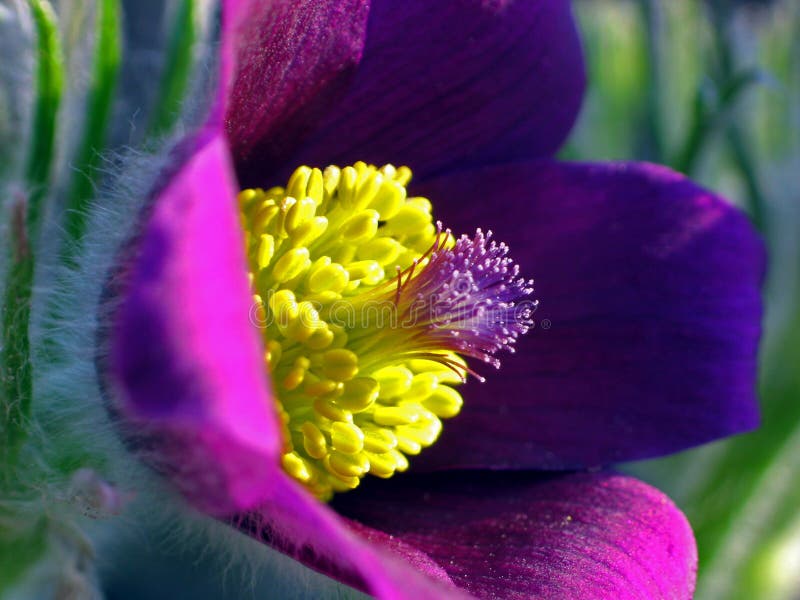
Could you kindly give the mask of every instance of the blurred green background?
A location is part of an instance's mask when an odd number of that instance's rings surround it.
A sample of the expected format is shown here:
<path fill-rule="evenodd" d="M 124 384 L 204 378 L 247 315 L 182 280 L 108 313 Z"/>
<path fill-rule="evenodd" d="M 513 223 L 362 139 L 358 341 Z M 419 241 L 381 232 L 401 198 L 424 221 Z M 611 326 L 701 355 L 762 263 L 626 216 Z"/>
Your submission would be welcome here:
<path fill-rule="evenodd" d="M 798 293 L 800 246 L 800 3 L 795 0 L 749 2 L 682 0 L 585 0 L 574 3 L 585 43 L 590 87 L 580 120 L 563 157 L 578 160 L 634 159 L 664 163 L 717 190 L 748 212 L 768 244 L 770 257 L 761 359 L 760 391 L 763 425 L 758 431 L 660 460 L 631 465 L 625 469 L 665 490 L 686 511 L 696 533 L 700 560 L 697 599 L 800 599 L 800 315 Z"/>

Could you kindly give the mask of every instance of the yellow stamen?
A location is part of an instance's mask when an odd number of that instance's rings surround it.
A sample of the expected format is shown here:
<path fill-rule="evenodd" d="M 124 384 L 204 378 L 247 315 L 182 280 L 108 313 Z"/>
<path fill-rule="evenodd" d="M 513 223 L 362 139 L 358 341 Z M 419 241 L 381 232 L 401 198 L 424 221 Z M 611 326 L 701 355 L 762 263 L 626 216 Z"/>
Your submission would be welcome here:
<path fill-rule="evenodd" d="M 431 347 L 418 340 L 418 330 L 399 322 L 394 301 L 399 289 L 423 269 L 435 244 L 453 245 L 449 236 L 442 242 L 432 219 L 429 200 L 407 197 L 406 186 L 412 177 L 409 168 L 387 165 L 379 169 L 361 162 L 344 168 L 297 168 L 285 188 L 243 190 L 239 196 L 254 297 L 253 322 L 262 329 L 266 349 L 265 359 L 285 423 L 284 470 L 320 498 L 329 499 L 333 493 L 355 488 L 368 472 L 383 479 L 408 468 L 407 455 L 414 455 L 435 442 L 442 429 L 441 419 L 457 415 L 463 401 L 455 388 L 467 372 L 464 360 L 446 348 Z"/>

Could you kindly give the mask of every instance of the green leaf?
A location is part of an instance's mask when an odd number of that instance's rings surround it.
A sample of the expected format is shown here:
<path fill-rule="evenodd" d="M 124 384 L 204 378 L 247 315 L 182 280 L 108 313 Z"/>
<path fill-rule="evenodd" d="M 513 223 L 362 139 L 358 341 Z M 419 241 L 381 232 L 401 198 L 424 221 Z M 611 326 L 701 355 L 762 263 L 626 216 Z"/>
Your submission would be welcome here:
<path fill-rule="evenodd" d="M 64 88 L 64 63 L 56 16 L 50 3 L 46 0 L 29 0 L 37 36 L 36 67 L 36 92 L 33 117 L 32 138 L 26 172 L 26 178 L 34 192 L 28 204 L 27 220 L 31 239 L 35 239 L 38 229 L 44 190 L 49 180 L 54 153 L 58 111 Z"/>
<path fill-rule="evenodd" d="M 161 83 L 159 97 L 154 110 L 150 126 L 150 135 L 159 136 L 169 132 L 178 117 L 183 99 L 189 83 L 194 56 L 194 49 L 198 33 L 197 17 L 194 0 L 182 0 L 175 15 L 170 34 L 166 63 Z"/>
<path fill-rule="evenodd" d="M 12 476 L 10 469 L 14 465 L 19 447 L 26 434 L 26 425 L 32 398 L 32 374 L 30 356 L 29 328 L 33 277 L 33 260 L 26 231 L 25 220 L 26 205 L 22 200 L 13 205 L 9 239 L 11 246 L 11 263 L 8 270 L 0 320 L 2 331 L 2 347 L 0 354 L 0 427 L 3 471 L 0 475 L 7 479 Z"/>
<path fill-rule="evenodd" d="M 94 194 L 94 177 L 100 154 L 103 149 L 121 64 L 121 21 L 119 0 L 99 0 L 96 18 L 96 41 L 94 49 L 94 62 L 92 80 L 86 103 L 86 118 L 82 140 L 75 164 L 76 170 L 67 203 L 67 211 L 65 215 L 65 229 L 69 240 L 76 241 L 81 239 L 85 231 L 88 205 Z"/>
<path fill-rule="evenodd" d="M 709 86 L 713 83 L 708 81 L 706 86 L 702 86 L 698 91 L 694 105 L 692 124 L 689 133 L 681 151 L 671 162 L 672 166 L 677 170 L 692 176 L 697 168 L 700 155 L 713 133 L 730 119 L 732 111 L 742 94 L 754 84 L 764 83 L 769 78 L 759 69 L 749 69 L 736 74 L 726 81 L 721 87 L 712 89 L 718 96 L 715 103 L 710 102 Z"/>
<path fill-rule="evenodd" d="M 46 549 L 46 538 L 47 528 L 44 520 L 40 520 L 38 524 L 23 533 L 10 531 L 5 527 L 0 527 L 0 595 L 12 588 L 32 565 L 39 559 Z M 14 516 L 4 514 L 0 511 L 4 521 Z"/>
<path fill-rule="evenodd" d="M 726 135 L 734 165 L 744 183 L 747 194 L 750 216 L 757 229 L 767 236 L 767 211 L 765 194 L 762 189 L 756 158 L 740 126 L 734 123 L 730 123 L 727 128 Z"/>

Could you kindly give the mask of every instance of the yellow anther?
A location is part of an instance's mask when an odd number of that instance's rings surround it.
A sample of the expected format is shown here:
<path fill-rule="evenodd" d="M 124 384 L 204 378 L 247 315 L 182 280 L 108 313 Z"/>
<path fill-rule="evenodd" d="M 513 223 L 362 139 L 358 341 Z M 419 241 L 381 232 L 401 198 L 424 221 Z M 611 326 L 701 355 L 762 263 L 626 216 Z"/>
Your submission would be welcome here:
<path fill-rule="evenodd" d="M 404 395 L 411 387 L 414 376 L 410 370 L 401 366 L 391 366 L 379 370 L 373 375 L 380 385 L 380 390 L 381 396 L 388 399 Z"/>
<path fill-rule="evenodd" d="M 280 360 L 282 355 L 282 347 L 280 343 L 274 340 L 272 340 L 267 343 L 267 349 L 265 353 L 265 359 L 268 363 L 271 369 L 272 368 L 276 367 Z"/>
<path fill-rule="evenodd" d="M 378 228 L 380 216 L 378 212 L 374 210 L 368 209 L 357 213 L 346 220 L 339 229 L 340 237 L 346 242 L 353 244 L 360 244 L 370 240 L 376 235 Z"/>
<path fill-rule="evenodd" d="M 328 307 L 335 302 L 341 298 L 341 294 L 328 290 L 317 293 L 310 293 L 308 297 L 311 299 L 321 307 Z"/>
<path fill-rule="evenodd" d="M 398 433 L 397 437 L 398 441 L 398 448 L 403 454 L 410 455 L 416 455 L 420 453 L 422 449 L 422 445 L 416 441 Z"/>
<path fill-rule="evenodd" d="M 303 222 L 295 229 L 291 233 L 289 237 L 292 246 L 297 248 L 309 245 L 321 236 L 326 230 L 328 226 L 328 220 L 326 217 L 316 216 Z"/>
<path fill-rule="evenodd" d="M 348 166 L 341 170 L 339 185 L 339 198 L 342 205 L 346 208 L 352 208 L 355 194 L 358 177 L 357 171 L 352 167 Z"/>
<path fill-rule="evenodd" d="M 388 180 L 384 180 L 378 192 L 369 207 L 379 213 L 381 220 L 387 221 L 395 217 L 406 200 L 406 192 L 405 187 L 394 181 Z"/>
<path fill-rule="evenodd" d="M 272 269 L 272 274 L 276 281 L 280 283 L 288 281 L 300 275 L 309 267 L 311 263 L 308 249 L 304 247 L 291 249 L 279 259 L 274 265 Z"/>
<path fill-rule="evenodd" d="M 430 224 L 431 215 L 420 207 L 405 203 L 398 211 L 394 218 L 386 224 L 386 232 L 398 235 L 412 235 L 418 233 Z"/>
<path fill-rule="evenodd" d="M 361 452 L 364 448 L 364 434 L 360 428 L 352 423 L 334 422 L 331 427 L 331 437 L 333 449 L 346 454 L 356 454 Z"/>
<path fill-rule="evenodd" d="M 343 492 L 357 487 L 360 482 L 360 477 L 345 477 L 332 472 L 332 476 L 328 482 L 333 491 L 338 492 Z"/>
<path fill-rule="evenodd" d="M 331 348 L 342 348 L 346 346 L 348 342 L 348 336 L 346 332 L 342 326 L 337 324 L 330 324 L 329 328 L 333 332 L 334 338 L 331 344 Z"/>
<path fill-rule="evenodd" d="M 304 356 L 296 360 L 292 368 L 282 382 L 284 388 L 290 391 L 296 389 L 303 381 L 310 362 Z"/>
<path fill-rule="evenodd" d="M 288 325 L 288 323 L 296 319 L 299 313 L 298 305 L 296 301 L 294 293 L 288 290 L 280 290 L 272 295 L 269 301 L 269 306 L 272 311 L 275 321 L 280 325 Z"/>
<path fill-rule="evenodd" d="M 393 426 L 410 424 L 416 422 L 419 418 L 418 412 L 411 407 L 407 406 L 381 406 L 375 408 L 373 415 L 374 422 L 379 425 Z"/>
<path fill-rule="evenodd" d="M 378 397 L 380 389 L 378 382 L 374 379 L 367 377 L 360 377 L 349 380 L 344 384 L 342 394 L 336 400 L 337 405 L 349 411 L 354 413 L 363 411 L 373 404 Z"/>
<path fill-rule="evenodd" d="M 323 173 L 323 184 L 325 193 L 328 197 L 332 196 L 338 187 L 341 175 L 341 169 L 334 165 L 326 167 Z"/>
<path fill-rule="evenodd" d="M 369 472 L 372 474 L 382 478 L 388 478 L 395 474 L 396 467 L 396 462 L 394 458 L 391 454 L 376 454 L 368 452 L 364 452 L 370 464 Z"/>
<path fill-rule="evenodd" d="M 378 169 L 381 174 L 383 174 L 386 179 L 393 180 L 395 176 L 397 171 L 393 164 L 387 164 Z"/>
<path fill-rule="evenodd" d="M 332 421 L 352 422 L 352 417 L 351 413 L 335 405 L 328 398 L 318 398 L 313 403 L 313 408 L 316 413 Z"/>
<path fill-rule="evenodd" d="M 309 339 L 318 330 L 326 327 L 325 323 L 320 320 L 319 314 L 313 304 L 307 301 L 304 301 L 297 304 L 298 310 L 297 318 L 289 322 L 284 331 L 284 335 L 289 338 L 296 341 L 303 342 Z"/>
<path fill-rule="evenodd" d="M 280 208 L 273 202 L 269 201 L 260 206 L 252 219 L 251 232 L 255 235 L 260 235 L 271 223 L 280 212 Z"/>
<path fill-rule="evenodd" d="M 306 346 L 312 350 L 324 350 L 332 345 L 334 338 L 334 334 L 329 328 L 326 323 L 322 322 L 320 327 L 314 331 L 314 332 L 305 342 Z"/>
<path fill-rule="evenodd" d="M 462 374 L 457 373 L 450 369 L 437 371 L 435 374 L 438 382 L 441 384 L 459 385 L 464 383 L 464 376 L 466 373 L 466 367 L 463 367 Z"/>
<path fill-rule="evenodd" d="M 400 166 L 397 170 L 396 174 L 394 178 L 400 185 L 407 186 L 410 181 L 412 177 L 412 172 L 409 168 L 405 166 Z"/>
<path fill-rule="evenodd" d="M 268 234 L 262 234 L 260 237 L 256 256 L 257 258 L 257 265 L 258 269 L 262 269 L 268 266 L 274 254 L 275 248 L 275 242 L 273 236 Z"/>
<path fill-rule="evenodd" d="M 331 451 L 328 455 L 324 465 L 337 474 L 346 477 L 360 477 L 368 471 L 369 467 L 369 461 L 363 453 L 355 454 L 345 454 L 341 452 Z"/>
<path fill-rule="evenodd" d="M 299 226 L 307 222 L 313 218 L 316 210 L 316 202 L 311 198 L 302 198 L 292 205 L 286 215 L 284 222 L 284 228 L 287 233 L 291 235 Z"/>
<path fill-rule="evenodd" d="M 253 298 L 253 302 L 254 312 L 252 316 L 254 322 L 252 323 L 258 327 L 264 327 L 267 323 L 267 316 L 265 307 L 262 299 L 260 295 L 254 293 Z"/>
<path fill-rule="evenodd" d="M 258 200 L 261 194 L 259 190 L 251 189 L 246 189 L 239 192 L 237 198 L 241 207 L 243 211 L 246 211 L 254 202 Z"/>
<path fill-rule="evenodd" d="M 367 473 L 384 478 L 409 468 L 408 457 L 433 444 L 441 433 L 441 418 L 457 415 L 463 400 L 449 384 L 460 384 L 462 378 L 446 365 L 465 366 L 459 357 L 446 348 L 426 347 L 419 358 L 402 347 L 417 334 L 399 328 L 397 335 L 392 328 L 399 315 L 377 314 L 384 305 L 393 310 L 406 285 L 429 264 L 428 251 L 434 244 L 455 244 L 454 237 L 442 238 L 433 225 L 430 202 L 424 198 L 407 196 L 406 187 L 412 176 L 408 167 L 387 165 L 379 168 L 360 162 L 342 169 L 331 165 L 323 171 L 305 166 L 296 170 L 285 188 L 243 190 L 238 197 L 250 269 L 249 279 L 254 302 L 250 317 L 264 335 L 266 364 L 271 372 L 284 431 L 282 464 L 285 471 L 324 501 L 334 493 L 355 488 Z M 442 361 L 426 359 L 432 355 L 442 356 Z"/>
<path fill-rule="evenodd" d="M 303 445 L 306 451 L 312 458 L 321 459 L 327 454 L 327 442 L 325 437 L 318 427 L 312 423 L 307 421 L 302 426 L 301 430 L 304 437 Z"/>
<path fill-rule="evenodd" d="M 312 171 L 311 167 L 301 166 L 294 171 L 290 178 L 286 188 L 286 195 L 295 198 L 305 198 L 308 184 Z"/>
<path fill-rule="evenodd" d="M 371 452 L 382 454 L 388 452 L 397 447 L 397 438 L 391 430 L 384 428 L 378 428 L 374 427 L 362 427 L 365 436 L 364 441 L 364 445 L 365 449 Z"/>
<path fill-rule="evenodd" d="M 291 452 L 283 455 L 281 460 L 284 470 L 297 480 L 304 482 L 311 480 L 311 472 L 306 461 L 295 452 Z"/>
<path fill-rule="evenodd" d="M 340 294 L 345 288 L 349 281 L 349 273 L 343 266 L 338 264 L 329 264 L 316 269 L 312 269 L 309 275 L 307 284 L 310 291 L 314 293 L 320 293 L 324 291 L 332 291 Z"/>
<path fill-rule="evenodd" d="M 404 438 L 412 440 L 422 446 L 430 446 L 436 441 L 441 431 L 441 423 L 438 419 L 422 422 L 407 426 L 400 426 L 396 428 L 398 439 Z"/>
<path fill-rule="evenodd" d="M 409 235 L 406 241 L 407 246 L 419 252 L 425 252 L 428 248 L 428 240 L 436 236 L 436 227 L 430 223 L 426 225 L 414 235 Z"/>
<path fill-rule="evenodd" d="M 433 208 L 431 202 L 426 198 L 418 196 L 414 197 L 408 198 L 407 203 L 408 205 L 419 209 L 426 213 L 430 214 Z M 430 222 L 426 223 L 430 225 Z"/>
<path fill-rule="evenodd" d="M 312 382 L 307 381 L 303 389 L 304 392 L 310 396 L 314 397 L 325 396 L 333 393 L 342 384 L 326 379 L 317 379 Z"/>
<path fill-rule="evenodd" d="M 405 456 L 395 448 L 388 453 L 394 458 L 396 466 L 396 470 L 402 472 L 408 469 L 409 463 Z"/>
<path fill-rule="evenodd" d="M 333 341 L 333 332 L 327 327 L 329 326 L 323 320 L 318 327 L 304 343 L 312 350 L 325 350 L 325 348 L 329 348 Z"/>
<path fill-rule="evenodd" d="M 367 260 L 354 262 L 346 266 L 351 280 L 360 280 L 369 285 L 373 285 L 379 283 L 384 277 L 384 271 L 380 264 L 376 261 Z"/>
<path fill-rule="evenodd" d="M 353 378 L 358 372 L 358 356 L 350 350 L 344 349 L 334 349 L 325 352 L 323 356 L 323 371 L 327 377 L 336 381 L 347 381 Z"/>
<path fill-rule="evenodd" d="M 422 400 L 422 405 L 438 417 L 447 418 L 453 417 L 459 413 L 463 403 L 463 400 L 459 392 L 448 386 L 444 385 L 440 385 L 426 398 Z"/>
<path fill-rule="evenodd" d="M 376 171 L 372 172 L 364 171 L 358 178 L 354 207 L 357 210 L 361 210 L 370 205 L 378 193 L 383 183 L 383 175 Z"/>
<path fill-rule="evenodd" d="M 433 372 L 424 372 L 414 376 L 411 384 L 408 396 L 418 401 L 422 401 L 429 397 L 438 386 L 438 374 Z"/>
<path fill-rule="evenodd" d="M 400 255 L 405 249 L 401 244 L 392 238 L 388 237 L 381 237 L 369 241 L 358 248 L 357 255 L 359 259 L 375 261 L 380 265 L 384 267 L 395 263 Z"/>
<path fill-rule="evenodd" d="M 316 206 L 321 205 L 324 199 L 324 193 L 325 193 L 323 172 L 316 168 L 311 170 L 312 171 L 307 184 L 306 193 L 306 197 L 310 198 L 314 201 Z"/>

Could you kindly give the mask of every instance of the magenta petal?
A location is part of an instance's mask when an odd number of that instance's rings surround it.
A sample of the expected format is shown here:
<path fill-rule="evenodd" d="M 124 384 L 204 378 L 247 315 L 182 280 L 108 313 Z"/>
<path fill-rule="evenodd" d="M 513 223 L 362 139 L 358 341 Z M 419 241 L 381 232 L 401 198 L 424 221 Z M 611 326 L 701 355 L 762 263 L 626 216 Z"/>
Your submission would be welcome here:
<path fill-rule="evenodd" d="M 224 0 L 222 86 L 227 89 L 226 127 L 237 166 L 243 173 L 250 172 L 256 175 L 255 185 L 268 185 L 256 179 L 294 149 L 344 89 L 361 57 L 369 2 L 365 0 Z"/>
<path fill-rule="evenodd" d="M 282 440 L 264 369 L 259 334 L 249 320 L 250 297 L 242 235 L 236 205 L 236 185 L 223 136 L 218 135 L 206 140 L 157 197 L 139 239 L 135 241 L 136 251 L 122 276 L 122 297 L 111 319 L 109 367 L 119 411 L 127 420 L 129 433 L 148 449 L 146 458 L 170 475 L 179 488 L 202 510 L 220 515 L 250 508 L 264 500 L 269 491 L 269 472 L 275 468 Z"/>
<path fill-rule="evenodd" d="M 275 472 L 274 495 L 259 510 L 236 523 L 240 528 L 312 568 L 331 577 L 370 594 L 381 600 L 430 600 L 466 598 L 470 596 L 456 587 L 445 570 L 422 551 L 399 543 L 384 544 L 386 536 L 343 519 L 326 505 L 316 500 L 283 473 Z M 404 548 L 398 556 L 397 548 Z"/>
<path fill-rule="evenodd" d="M 533 162 L 457 174 L 426 183 L 416 190 L 432 197 L 440 218 L 457 232 L 491 227 L 499 239 L 507 241 L 525 276 L 532 276 L 540 306 L 535 316 L 537 327 L 518 343 L 517 354 L 505 357 L 499 375 L 483 371 L 488 383 L 469 382 L 462 414 L 447 423 L 440 441 L 416 461 L 416 467 L 561 468 L 598 465 L 665 454 L 749 429 L 757 425 L 756 368 L 762 309 L 760 294 L 765 258 L 763 246 L 744 215 L 709 192 L 665 168 L 642 164 L 577 165 Z"/>
<path fill-rule="evenodd" d="M 374 163 L 409 164 L 419 176 L 439 172 L 455 165 L 480 164 L 522 157 L 526 158 L 551 156 L 564 140 L 576 117 L 584 87 L 584 68 L 580 44 L 567 0 L 524 0 L 440 2 L 425 0 L 372 0 L 364 56 L 348 93 L 334 108 L 294 162 L 298 164 L 348 164 L 360 159 Z"/>
<path fill-rule="evenodd" d="M 440 565 L 455 584 L 480 598 L 525 599 L 529 598 L 659 599 L 690 599 L 694 588 L 697 555 L 692 532 L 683 514 L 661 492 L 627 476 L 599 473 L 542 478 L 526 473 L 465 472 L 440 474 L 398 476 L 387 482 L 371 481 L 367 488 L 338 497 L 334 505 L 342 514 L 357 521 L 362 533 L 402 555 L 421 551 Z"/>

